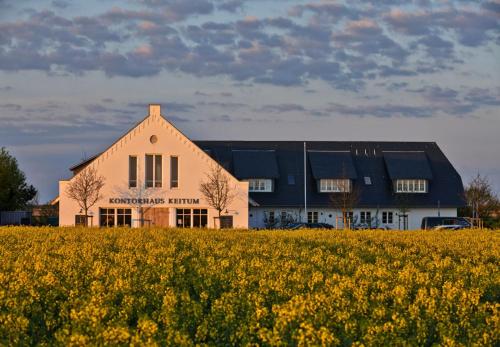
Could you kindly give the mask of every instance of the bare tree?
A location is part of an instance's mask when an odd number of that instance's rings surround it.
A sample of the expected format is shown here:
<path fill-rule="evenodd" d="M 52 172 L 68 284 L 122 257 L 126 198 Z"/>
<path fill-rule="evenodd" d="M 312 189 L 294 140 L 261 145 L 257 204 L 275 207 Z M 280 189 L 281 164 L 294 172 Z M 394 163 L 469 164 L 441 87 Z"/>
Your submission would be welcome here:
<path fill-rule="evenodd" d="M 229 178 L 220 165 L 214 165 L 206 175 L 206 180 L 200 184 L 199 190 L 206 200 L 209 205 L 217 211 L 219 220 L 222 214 L 222 211 L 226 209 L 234 199 L 236 196 L 236 187 L 230 186 Z"/>
<path fill-rule="evenodd" d="M 166 203 L 164 199 L 155 197 L 159 194 L 162 195 L 166 192 L 157 188 L 154 189 L 146 187 L 144 183 L 141 179 L 137 179 L 136 187 L 126 188 L 123 185 L 115 189 L 116 193 L 120 196 L 120 202 L 128 205 L 136 210 L 139 217 L 139 226 L 141 227 L 145 226 L 145 218 L 148 212 L 157 205 Z"/>
<path fill-rule="evenodd" d="M 88 226 L 88 211 L 96 202 L 102 198 L 101 191 L 104 185 L 104 177 L 100 176 L 93 167 L 87 167 L 78 173 L 76 177 L 70 182 L 66 190 L 68 197 L 76 201 L 84 213 L 85 221 L 85 226 Z"/>
<path fill-rule="evenodd" d="M 487 177 L 483 176 L 478 173 L 476 177 L 473 178 L 465 190 L 465 197 L 468 208 L 468 213 L 474 218 L 482 218 L 489 217 L 492 213 L 497 212 L 500 207 L 500 202 L 497 196 L 493 191 L 493 189 Z"/>
<path fill-rule="evenodd" d="M 394 193 L 395 195 L 395 203 L 397 207 L 398 211 L 397 215 L 398 217 L 398 228 L 401 229 L 401 221 L 403 225 L 402 231 L 403 230 L 407 230 L 408 228 L 408 212 L 410 211 L 410 207 L 412 203 L 411 199 L 411 195 L 407 193 Z"/>
<path fill-rule="evenodd" d="M 340 192 L 335 192 L 330 194 L 330 203 L 333 208 L 341 211 L 343 223 L 344 227 L 352 223 L 353 221 L 349 219 L 349 213 L 353 211 L 359 201 L 360 197 L 360 191 L 359 187 L 355 185 L 349 180 L 346 179 L 341 183 Z"/>

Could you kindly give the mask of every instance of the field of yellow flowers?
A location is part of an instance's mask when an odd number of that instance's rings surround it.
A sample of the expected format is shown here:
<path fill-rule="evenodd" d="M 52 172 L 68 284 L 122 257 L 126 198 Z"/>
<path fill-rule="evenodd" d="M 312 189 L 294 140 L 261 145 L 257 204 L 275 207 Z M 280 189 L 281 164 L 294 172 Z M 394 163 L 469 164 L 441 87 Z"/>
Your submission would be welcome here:
<path fill-rule="evenodd" d="M 498 345 L 500 341 L 500 231 L 481 231 L 402 232 L 396 231 L 228 231 L 137 229 L 29 228 L 0 228 L 0 345 L 144 345 L 329 345 Z"/>

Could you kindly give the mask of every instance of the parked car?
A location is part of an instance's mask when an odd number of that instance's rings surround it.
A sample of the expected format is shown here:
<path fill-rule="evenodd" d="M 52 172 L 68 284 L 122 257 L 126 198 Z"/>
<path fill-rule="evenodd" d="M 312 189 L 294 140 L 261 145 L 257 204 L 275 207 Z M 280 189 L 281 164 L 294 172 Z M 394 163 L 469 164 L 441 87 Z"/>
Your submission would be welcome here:
<path fill-rule="evenodd" d="M 432 230 L 455 230 L 466 229 L 467 227 L 463 225 L 454 224 L 456 225 L 451 224 L 453 225 L 440 225 L 433 228 Z"/>
<path fill-rule="evenodd" d="M 424 217 L 422 220 L 421 228 L 425 230 L 432 229 L 436 229 L 440 227 L 439 229 L 451 229 L 455 230 L 459 229 L 470 228 L 471 224 L 466 218 L 462 217 Z"/>
<path fill-rule="evenodd" d="M 293 230 L 304 229 L 334 229 L 333 225 L 332 225 L 325 223 L 293 223 L 292 225 L 291 223 L 287 229 Z"/>

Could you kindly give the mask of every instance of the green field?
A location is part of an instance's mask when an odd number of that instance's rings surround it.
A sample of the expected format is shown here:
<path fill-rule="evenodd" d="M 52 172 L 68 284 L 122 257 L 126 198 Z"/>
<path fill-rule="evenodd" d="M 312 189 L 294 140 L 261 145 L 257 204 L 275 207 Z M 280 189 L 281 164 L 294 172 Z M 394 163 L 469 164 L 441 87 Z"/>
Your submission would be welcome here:
<path fill-rule="evenodd" d="M 498 345 L 500 341 L 500 231 L 483 231 L 402 232 L 396 231 L 232 231 L 135 229 L 30 228 L 0 228 L 0 345 L 144 345 L 410 345 Z"/>

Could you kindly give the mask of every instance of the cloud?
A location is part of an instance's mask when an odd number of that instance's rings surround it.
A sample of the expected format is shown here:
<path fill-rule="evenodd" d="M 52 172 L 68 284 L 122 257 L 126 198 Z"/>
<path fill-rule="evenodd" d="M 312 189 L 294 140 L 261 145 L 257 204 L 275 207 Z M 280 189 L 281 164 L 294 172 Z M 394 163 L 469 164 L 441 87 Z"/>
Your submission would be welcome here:
<path fill-rule="evenodd" d="M 346 116 L 373 117 L 386 118 L 399 117 L 422 118 L 426 118 L 431 117 L 435 114 L 435 110 L 431 107 L 423 106 L 413 106 L 397 104 L 391 104 L 363 106 L 351 106 L 335 103 L 331 103 L 327 110 L 328 112 Z"/>
<path fill-rule="evenodd" d="M 59 9 L 65 9 L 71 5 L 66 1 L 60 0 L 53 0 L 51 3 L 52 6 Z"/>
<path fill-rule="evenodd" d="M 172 102 L 167 101 L 162 103 L 163 107 L 162 108 L 162 113 L 168 114 L 170 119 L 170 114 L 175 113 L 186 113 L 195 110 L 196 108 L 194 105 L 186 103 Z M 126 105 L 130 108 L 142 110 L 148 109 L 149 103 L 131 102 Z"/>
<path fill-rule="evenodd" d="M 306 110 L 304 106 L 298 104 L 294 104 L 290 103 L 288 104 L 264 105 L 257 110 L 257 112 L 261 113 L 277 113 L 296 112 L 305 112 Z"/>
<path fill-rule="evenodd" d="M 245 5 L 245 1 L 203 0 L 142 0 L 135 6 L 107 8 L 101 14 L 82 16 L 64 17 L 50 10 L 33 10 L 24 18 L 0 23 L 0 70 L 7 71 L 40 70 L 52 75 L 80 75 L 97 70 L 109 77 L 121 76 L 136 78 L 156 76 L 165 71 L 187 74 L 198 77 L 215 76 L 229 78 L 238 83 L 283 86 L 306 86 L 314 81 L 322 81 L 337 89 L 359 91 L 371 80 L 382 77 L 409 77 L 452 69 L 464 63 L 456 54 L 462 46 L 481 46 L 493 41 L 499 30 L 498 16 L 494 13 L 496 2 L 480 5 L 458 6 L 453 10 L 443 5 L 433 7 L 422 2 L 415 3 L 411 12 L 406 6 L 392 7 L 403 2 L 385 1 L 379 6 L 367 4 L 345 4 L 322 2 L 296 5 L 286 2 L 284 8 L 290 8 L 289 17 L 271 14 L 259 17 L 249 16 L 229 22 L 214 15 L 220 11 L 237 11 Z"/>
<path fill-rule="evenodd" d="M 0 108 L 9 110 L 18 111 L 22 109 L 22 106 L 18 104 L 10 103 L 6 103 L 8 104 L 0 104 Z"/>
<path fill-rule="evenodd" d="M 195 15 L 204 15 L 212 13 L 214 10 L 214 5 L 211 1 L 205 0 L 140 0 L 140 2 L 153 9 L 156 11 L 163 12 L 167 19 L 171 21 L 178 21 L 186 19 L 188 17 Z"/>

